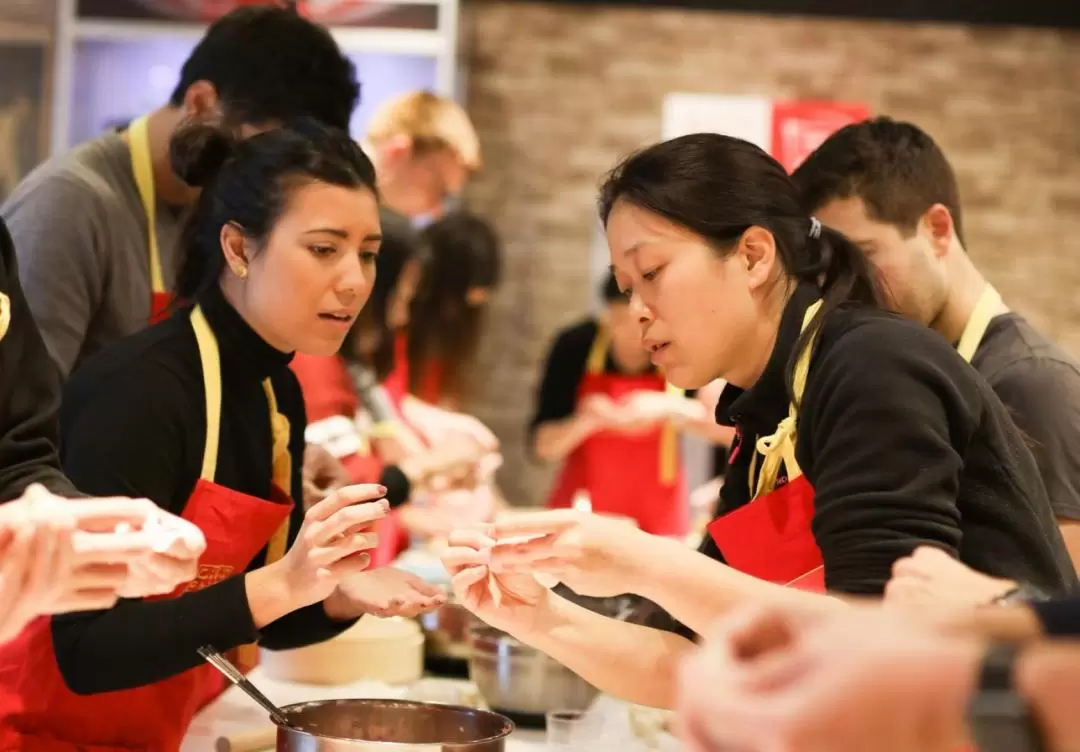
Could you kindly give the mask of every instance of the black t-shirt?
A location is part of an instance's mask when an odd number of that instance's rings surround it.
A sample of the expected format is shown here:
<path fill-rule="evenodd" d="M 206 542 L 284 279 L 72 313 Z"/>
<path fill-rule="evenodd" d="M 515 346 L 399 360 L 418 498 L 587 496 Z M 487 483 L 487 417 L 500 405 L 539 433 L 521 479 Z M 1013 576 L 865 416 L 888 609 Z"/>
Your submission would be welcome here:
<path fill-rule="evenodd" d="M 926 328 L 887 313 L 863 308 L 846 308 L 832 312 L 824 321 L 811 363 L 797 424 L 796 457 L 815 491 L 814 536 L 824 558 L 827 588 L 837 593 L 879 595 L 890 578 L 893 563 L 922 544 L 940 547 L 981 572 L 1030 583 L 1050 593 L 1062 594 L 1076 588 L 1077 578 L 1057 528 L 1035 461 L 1005 409 L 992 391 L 942 338 Z M 789 409 L 786 378 L 804 312 L 818 294 L 805 284 L 797 289 L 783 315 L 774 352 L 757 384 L 745 391 L 729 385 L 717 406 L 717 421 L 738 427 L 738 445 L 721 494 L 720 514 L 728 513 L 750 501 L 749 466 L 757 437 L 773 433 Z M 701 547 L 705 554 L 722 561 L 724 557 L 708 536 Z"/>
<path fill-rule="evenodd" d="M 58 432 L 57 411 L 60 401 L 61 382 L 59 372 L 47 351 L 21 287 L 17 271 L 13 244 L 5 224 L 0 219 L 0 295 L 5 296 L 9 319 L 7 329 L 0 337 L 0 502 L 18 498 L 28 485 L 36 482 L 44 485 L 56 494 L 69 497 L 79 495 L 61 472 L 57 455 Z"/>
<path fill-rule="evenodd" d="M 973 358 L 972 364 L 985 379 L 1008 409 L 1010 416 L 1025 435 L 1040 470 L 1054 513 L 1058 518 L 1080 520 L 1080 366 L 1058 346 L 1032 327 L 1024 318 L 1014 312 L 994 317 Z"/>
<path fill-rule="evenodd" d="M 573 415 L 575 411 L 579 386 L 586 369 L 589 356 L 599 329 L 597 319 L 588 318 L 557 333 L 546 357 L 543 374 L 537 389 L 534 414 L 530 423 L 530 434 L 542 423 L 564 419 Z M 615 368 L 609 351 L 605 364 L 605 371 L 614 372 Z"/>
<path fill-rule="evenodd" d="M 530 440 L 536 429 L 542 423 L 566 419 L 572 416 L 576 410 L 578 390 L 587 367 L 589 357 L 599 330 L 599 321 L 590 317 L 557 333 L 545 361 L 544 371 L 536 392 L 534 413 L 529 425 Z M 621 373 L 609 348 L 604 364 L 604 373 Z M 693 396 L 695 391 L 687 391 L 687 396 Z"/>
<path fill-rule="evenodd" d="M 181 311 L 163 323 L 113 343 L 86 361 L 68 382 L 61 411 L 61 460 L 66 471 L 79 488 L 93 495 L 146 497 L 170 512 L 180 515 L 200 476 L 206 433 L 205 397 L 201 362 L 189 311 Z M 248 603 L 242 572 L 223 581 L 173 599 L 153 601 L 125 600 L 110 610 L 53 617 L 52 630 L 59 668 L 71 688 L 84 693 L 136 687 L 160 680 L 202 663 L 196 649 L 209 643 L 224 651 L 256 639 L 268 649 L 289 649 L 331 638 L 351 624 L 329 621 L 321 602 L 295 612 L 256 631 Z M 272 348 L 252 330 L 214 285 L 199 302 L 219 345 L 222 375 L 222 403 L 216 483 L 258 498 L 269 498 L 272 473 L 272 432 L 263 379 L 270 378 L 280 411 L 291 423 L 292 498 L 302 500 L 301 478 L 306 418 L 300 387 L 288 364 L 291 357 Z M 289 531 L 290 547 L 303 523 L 304 511 L 299 500 L 293 508 Z M 249 564 L 248 571 L 264 565 L 265 547 Z"/>
<path fill-rule="evenodd" d="M 1065 599 L 1056 600 L 1033 604 L 1032 606 L 1046 633 L 1051 636 L 1060 637 L 1075 637 L 1080 636 L 1080 597 L 1073 597 Z"/>

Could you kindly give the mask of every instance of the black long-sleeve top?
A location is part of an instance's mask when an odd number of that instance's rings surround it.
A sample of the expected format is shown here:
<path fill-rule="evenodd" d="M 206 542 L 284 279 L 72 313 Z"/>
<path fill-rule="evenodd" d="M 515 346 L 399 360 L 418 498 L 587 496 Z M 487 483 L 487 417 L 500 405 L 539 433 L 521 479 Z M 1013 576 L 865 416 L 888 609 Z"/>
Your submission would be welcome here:
<path fill-rule="evenodd" d="M 1074 638 L 1080 635 L 1080 597 L 1070 597 L 1070 598 L 1034 603 L 1032 607 L 1047 634 L 1056 637 L 1069 637 Z"/>
<path fill-rule="evenodd" d="M 12 240 L 5 224 L 0 219 L 0 290 L 10 314 L 7 330 L 0 339 L 0 502 L 9 501 L 20 496 L 29 484 L 40 483 L 58 495 L 70 497 L 80 495 L 61 471 L 56 449 L 58 440 L 57 411 L 60 401 L 60 375 L 46 349 L 20 285 Z"/>
<path fill-rule="evenodd" d="M 88 360 L 68 381 L 61 413 L 61 457 L 65 470 L 80 488 L 90 494 L 144 496 L 171 512 L 180 515 L 200 476 L 207 427 L 201 363 L 189 311 L 181 311 L 163 323 L 115 343 Z M 347 628 L 352 622 L 332 622 L 320 602 L 295 612 L 257 631 L 248 604 L 242 573 L 203 589 L 164 601 L 125 600 L 109 610 L 53 617 L 52 630 L 58 664 L 67 684 L 76 692 L 89 693 L 136 687 L 158 681 L 200 664 L 197 648 L 210 643 L 222 651 L 257 639 L 267 649 L 287 649 L 326 640 Z M 215 483 L 260 498 L 269 498 L 272 470 L 272 438 L 268 402 L 261 382 L 269 376 L 282 414 L 291 422 L 292 498 L 302 499 L 301 476 L 306 418 L 299 385 L 287 365 L 291 357 L 272 348 L 251 329 L 215 286 L 199 302 L 220 346 L 222 377 L 220 437 Z M 289 546 L 303 523 L 303 504 L 295 504 L 290 521 Z M 265 564 L 265 547 L 248 566 L 248 572 Z"/>
<path fill-rule="evenodd" d="M 882 595 L 894 562 L 923 544 L 939 547 L 979 571 L 1032 584 L 1051 594 L 1062 595 L 1077 588 L 1077 578 L 1058 529 L 1036 463 L 1021 434 L 988 384 L 935 332 L 891 314 L 860 307 L 836 309 L 825 318 L 811 362 L 797 421 L 796 458 L 816 493 L 812 531 L 824 561 L 827 590 L 844 594 Z M 805 311 L 819 297 L 812 285 L 799 286 L 783 313 L 773 352 L 760 378 L 747 390 L 726 386 L 717 407 L 717 421 L 737 428 L 737 435 L 717 514 L 727 514 L 750 502 L 749 467 L 758 437 L 772 434 L 788 412 L 789 397 L 786 383 Z M 647 622 L 689 634 L 687 629 L 653 612 Z M 715 542 L 707 535 L 700 550 L 715 560 L 725 561 Z"/>
<path fill-rule="evenodd" d="M 940 547 L 979 571 L 1029 583 L 1057 595 L 1076 587 L 1077 578 L 1059 532 L 1035 460 L 1004 407 L 984 380 L 937 333 L 891 314 L 860 307 L 836 310 L 825 319 L 811 363 L 797 422 L 796 459 L 816 492 L 812 531 L 823 556 L 828 590 L 852 594 L 880 594 L 889 580 L 893 563 L 923 544 Z M 721 495 L 721 515 L 748 503 L 751 496 L 748 473 L 757 438 L 774 432 L 788 410 L 787 377 L 805 311 L 819 295 L 812 286 L 802 285 L 794 293 L 783 315 L 773 353 L 760 379 L 748 390 L 727 386 L 717 406 L 717 421 L 737 428 L 739 437 Z M 702 546 L 706 554 L 723 559 L 710 537 Z"/>

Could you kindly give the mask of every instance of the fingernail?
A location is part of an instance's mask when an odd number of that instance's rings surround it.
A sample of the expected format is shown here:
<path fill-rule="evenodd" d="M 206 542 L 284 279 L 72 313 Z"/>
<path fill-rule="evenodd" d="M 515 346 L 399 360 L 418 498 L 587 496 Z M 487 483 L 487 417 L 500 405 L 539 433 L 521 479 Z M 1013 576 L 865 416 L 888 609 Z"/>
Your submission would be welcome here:
<path fill-rule="evenodd" d="M 384 486 L 379 485 L 379 490 L 380 494 L 385 495 L 387 492 L 387 488 Z"/>

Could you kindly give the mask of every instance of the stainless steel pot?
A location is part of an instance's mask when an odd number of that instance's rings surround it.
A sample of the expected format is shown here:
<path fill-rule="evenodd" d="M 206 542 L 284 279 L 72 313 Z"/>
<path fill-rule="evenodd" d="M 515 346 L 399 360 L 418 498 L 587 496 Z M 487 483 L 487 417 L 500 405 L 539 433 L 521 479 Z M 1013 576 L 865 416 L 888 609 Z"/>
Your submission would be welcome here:
<path fill-rule="evenodd" d="M 506 633 L 478 622 L 469 628 L 470 655 L 469 660 L 469 675 L 490 708 L 510 714 L 542 716 L 553 709 L 586 709 L 599 693 L 599 690 L 559 663 L 538 650 L 522 643 Z"/>
<path fill-rule="evenodd" d="M 468 639 L 468 627 L 475 621 L 475 617 L 463 606 L 457 602 L 451 594 L 447 601 L 436 610 L 420 615 L 418 619 L 425 636 L 425 651 L 427 655 L 438 658 L 446 658 L 464 661 L 468 659 L 470 650 Z"/>
<path fill-rule="evenodd" d="M 457 706 L 384 699 L 348 699 L 319 701 L 290 705 L 282 708 L 292 727 L 277 726 L 277 752 L 504 752 L 506 738 L 514 731 L 514 724 L 507 718 L 492 712 Z"/>

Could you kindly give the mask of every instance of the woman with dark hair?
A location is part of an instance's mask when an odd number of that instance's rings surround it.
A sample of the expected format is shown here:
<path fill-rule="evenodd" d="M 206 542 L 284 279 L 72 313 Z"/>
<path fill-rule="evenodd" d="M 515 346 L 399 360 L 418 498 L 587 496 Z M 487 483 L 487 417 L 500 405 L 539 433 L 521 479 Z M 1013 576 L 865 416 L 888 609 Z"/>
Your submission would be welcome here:
<path fill-rule="evenodd" d="M 602 289 L 603 311 L 559 332 L 547 356 L 530 427 L 531 447 L 536 458 L 563 463 L 548 499 L 547 506 L 560 509 L 587 503 L 586 510 L 631 518 L 646 532 L 683 538 L 690 532 L 691 514 L 678 436 L 684 429 L 718 442 L 730 441 L 729 430 L 716 425 L 703 403 L 670 387 L 641 344 L 640 328 L 612 272 L 608 274 Z"/>
<path fill-rule="evenodd" d="M 501 274 L 501 246 L 493 227 L 484 218 L 462 211 L 444 216 L 425 227 L 420 236 L 421 243 L 429 255 L 427 267 L 413 302 L 407 336 L 408 386 L 412 394 L 428 403 L 458 409 L 466 395 L 466 382 L 481 333 L 487 301 L 499 282 Z"/>
<path fill-rule="evenodd" d="M 882 310 L 874 274 L 854 244 L 801 211 L 798 192 L 781 165 L 756 146 L 728 136 L 701 133 L 658 144 L 625 160 L 606 181 L 599 201 L 615 275 L 641 328 L 642 342 L 673 385 L 693 389 L 720 377 L 728 382 L 717 409 L 717 421 L 736 428 L 734 456 L 722 490 L 719 513 L 699 551 L 598 516 L 560 510 L 455 533 L 444 556 L 458 599 L 485 621 L 546 652 L 603 690 L 643 704 L 673 707 L 678 659 L 717 616 L 741 602 L 794 601 L 811 608 L 835 607 L 835 596 L 882 594 L 895 562 L 922 544 L 939 547 L 976 568 L 1062 594 L 1078 585 L 1032 457 L 1002 404 L 942 337 Z M 671 631 L 611 620 L 574 605 L 538 584 L 535 573 L 561 580 L 578 593 L 596 596 L 633 592 L 651 600 L 684 626 Z"/>
<path fill-rule="evenodd" d="M 109 609 L 57 617 L 24 633 L 0 653 L 0 748 L 68 750 L 178 749 L 194 710 L 223 685 L 220 676 L 199 657 L 200 647 L 288 649 L 326 640 L 342 632 L 370 609 L 368 595 L 395 588 L 401 613 L 412 614 L 441 602 L 442 594 L 406 573 L 364 572 L 376 540 L 369 527 L 387 512 L 382 489 L 375 485 L 344 487 L 306 511 L 300 503 L 305 417 L 301 393 L 288 365 L 294 351 L 324 354 L 336 352 L 370 293 L 381 237 L 373 166 L 347 134 L 304 120 L 237 142 L 225 131 L 208 124 L 190 125 L 175 134 L 171 152 L 177 173 L 202 191 L 185 235 L 187 253 L 178 292 L 191 305 L 160 324 L 118 342 L 93 357 L 69 380 L 61 414 L 63 468 L 76 486 L 90 494 L 143 496 L 200 527 L 207 541 L 197 579 L 161 598 L 123 600 Z"/>

